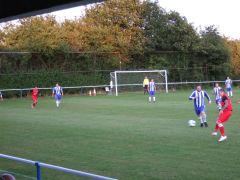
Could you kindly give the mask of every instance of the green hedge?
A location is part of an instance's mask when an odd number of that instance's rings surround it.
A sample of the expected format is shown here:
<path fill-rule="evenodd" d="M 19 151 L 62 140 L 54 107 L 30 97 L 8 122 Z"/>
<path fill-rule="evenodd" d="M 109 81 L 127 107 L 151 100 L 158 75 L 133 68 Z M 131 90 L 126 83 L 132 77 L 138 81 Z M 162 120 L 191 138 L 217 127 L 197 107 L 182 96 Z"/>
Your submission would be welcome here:
<path fill-rule="evenodd" d="M 28 74 L 24 73 L 14 74 L 10 74 L 0 75 L 0 89 L 23 88 L 30 88 L 35 86 L 42 87 L 52 87 L 57 83 L 58 83 L 62 86 L 80 86 L 105 84 L 109 84 L 110 79 L 109 74 L 109 72 L 65 72 L 53 71 L 51 72 L 40 72 Z"/>

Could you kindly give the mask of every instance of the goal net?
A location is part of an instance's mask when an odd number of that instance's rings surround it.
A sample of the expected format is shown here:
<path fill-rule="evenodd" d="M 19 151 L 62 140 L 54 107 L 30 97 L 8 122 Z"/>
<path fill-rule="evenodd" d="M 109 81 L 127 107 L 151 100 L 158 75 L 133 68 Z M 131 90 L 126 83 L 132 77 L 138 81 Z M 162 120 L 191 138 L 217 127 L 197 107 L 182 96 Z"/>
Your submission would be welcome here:
<path fill-rule="evenodd" d="M 155 82 L 157 86 L 157 91 L 165 91 L 167 94 L 168 90 L 167 73 L 167 71 L 165 70 L 150 70 L 146 71 L 119 71 L 111 72 L 110 75 L 110 85 L 112 93 L 118 96 L 119 92 L 132 92 L 143 91 L 143 81 L 146 76 L 149 80 L 154 79 Z"/>

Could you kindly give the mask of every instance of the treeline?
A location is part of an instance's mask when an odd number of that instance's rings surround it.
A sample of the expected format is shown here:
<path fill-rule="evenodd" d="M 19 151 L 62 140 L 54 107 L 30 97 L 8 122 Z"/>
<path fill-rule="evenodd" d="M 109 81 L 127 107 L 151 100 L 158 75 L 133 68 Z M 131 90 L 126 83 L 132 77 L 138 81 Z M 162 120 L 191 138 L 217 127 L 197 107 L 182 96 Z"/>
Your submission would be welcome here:
<path fill-rule="evenodd" d="M 169 74 L 170 81 L 224 80 L 228 74 L 237 78 L 239 76 L 240 56 L 239 41 L 229 40 L 221 36 L 215 26 L 209 26 L 199 32 L 183 17 L 179 13 L 172 11 L 168 12 L 159 6 L 157 2 L 134 0 L 108 0 L 101 4 L 97 4 L 86 10 L 85 15 L 80 18 L 58 22 L 54 16 L 40 16 L 22 19 L 15 23 L 7 23 L 0 31 L 0 47 L 1 51 L 22 52 L 26 53 L 0 53 L 0 73 L 5 75 L 0 75 L 0 87 L 26 87 L 33 86 L 38 82 L 38 86 L 49 86 L 53 80 L 63 77 L 68 72 L 89 72 L 87 76 L 83 73 L 78 73 L 78 79 L 74 76 L 63 79 L 66 86 L 75 84 L 79 85 L 86 82 L 93 85 L 99 82 L 108 84 L 109 80 L 104 73 L 96 76 L 100 70 L 110 70 L 123 69 L 127 70 L 138 69 L 167 69 Z M 23 80 L 26 73 L 35 73 L 34 80 Z"/>

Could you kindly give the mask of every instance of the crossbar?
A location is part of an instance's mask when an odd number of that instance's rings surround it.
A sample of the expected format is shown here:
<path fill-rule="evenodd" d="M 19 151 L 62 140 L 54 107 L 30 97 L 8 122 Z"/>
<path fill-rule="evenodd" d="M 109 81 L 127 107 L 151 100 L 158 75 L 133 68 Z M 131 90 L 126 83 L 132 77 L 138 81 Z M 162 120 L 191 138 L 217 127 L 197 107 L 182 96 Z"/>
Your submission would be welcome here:
<path fill-rule="evenodd" d="M 115 71 L 113 72 L 120 73 L 141 73 L 154 72 L 164 72 L 167 70 L 138 70 L 134 71 Z"/>
<path fill-rule="evenodd" d="M 67 168 L 66 168 L 59 166 L 49 164 L 36 161 L 34 161 L 26 159 L 13 156 L 2 154 L 0 154 L 0 158 L 11 160 L 19 162 L 36 166 L 37 168 L 40 167 L 51 169 L 67 173 L 77 175 L 82 177 L 86 177 L 98 180 L 118 180 L 116 179 L 104 176 L 94 174 L 86 172 L 75 170 Z"/>

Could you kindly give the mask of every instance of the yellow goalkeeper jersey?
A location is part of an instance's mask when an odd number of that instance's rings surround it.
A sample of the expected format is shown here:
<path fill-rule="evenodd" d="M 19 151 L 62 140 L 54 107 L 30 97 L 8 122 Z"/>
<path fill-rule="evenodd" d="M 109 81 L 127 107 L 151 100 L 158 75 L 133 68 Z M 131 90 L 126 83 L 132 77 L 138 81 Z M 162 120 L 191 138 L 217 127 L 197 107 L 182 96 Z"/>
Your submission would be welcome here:
<path fill-rule="evenodd" d="M 148 85 L 149 85 L 149 79 L 145 78 L 147 79 L 144 79 L 143 84 L 143 86 Z"/>

